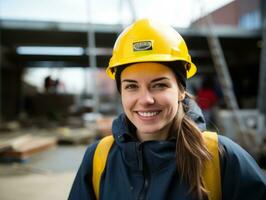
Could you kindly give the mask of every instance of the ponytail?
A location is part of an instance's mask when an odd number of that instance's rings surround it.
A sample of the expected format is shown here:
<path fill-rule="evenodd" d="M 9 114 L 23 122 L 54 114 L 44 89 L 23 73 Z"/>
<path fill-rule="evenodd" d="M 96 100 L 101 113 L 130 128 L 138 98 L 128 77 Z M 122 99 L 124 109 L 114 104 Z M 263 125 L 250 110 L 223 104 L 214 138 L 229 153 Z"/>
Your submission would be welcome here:
<path fill-rule="evenodd" d="M 185 182 L 189 187 L 189 192 L 197 199 L 201 200 L 207 198 L 207 190 L 204 188 L 202 180 L 202 173 L 205 161 L 211 159 L 211 155 L 207 149 L 204 143 L 204 139 L 203 138 L 202 133 L 197 126 L 186 114 L 186 109 L 185 105 L 181 102 L 179 102 L 177 114 L 170 130 L 170 135 L 175 135 L 177 139 L 176 142 L 176 154 L 177 168 L 180 175 L 181 180 Z M 182 86 L 178 88 L 182 88 Z"/>

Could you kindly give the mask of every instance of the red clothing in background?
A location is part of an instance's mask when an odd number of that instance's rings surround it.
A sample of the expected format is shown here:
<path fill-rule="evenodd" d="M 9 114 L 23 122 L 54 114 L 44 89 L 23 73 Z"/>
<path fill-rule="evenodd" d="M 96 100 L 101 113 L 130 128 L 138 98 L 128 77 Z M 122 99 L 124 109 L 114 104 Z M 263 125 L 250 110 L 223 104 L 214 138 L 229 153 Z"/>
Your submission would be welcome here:
<path fill-rule="evenodd" d="M 218 98 L 214 91 L 211 89 L 206 89 L 208 88 L 204 89 L 205 88 L 201 89 L 200 89 L 197 94 L 197 102 L 201 109 L 206 110 L 211 109 L 216 103 Z"/>

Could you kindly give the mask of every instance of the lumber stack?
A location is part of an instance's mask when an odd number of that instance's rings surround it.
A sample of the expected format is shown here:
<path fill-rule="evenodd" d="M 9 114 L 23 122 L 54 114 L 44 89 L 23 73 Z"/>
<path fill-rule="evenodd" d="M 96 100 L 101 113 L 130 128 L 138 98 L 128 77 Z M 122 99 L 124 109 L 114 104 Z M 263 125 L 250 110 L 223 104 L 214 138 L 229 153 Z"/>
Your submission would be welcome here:
<path fill-rule="evenodd" d="M 56 145 L 57 141 L 55 138 L 44 136 L 36 136 L 28 134 L 29 135 L 18 136 L 5 141 L 0 142 L 0 161 L 9 162 L 15 161 L 19 161 L 21 162 L 25 161 L 35 154 L 39 152 L 41 152 L 51 147 Z"/>

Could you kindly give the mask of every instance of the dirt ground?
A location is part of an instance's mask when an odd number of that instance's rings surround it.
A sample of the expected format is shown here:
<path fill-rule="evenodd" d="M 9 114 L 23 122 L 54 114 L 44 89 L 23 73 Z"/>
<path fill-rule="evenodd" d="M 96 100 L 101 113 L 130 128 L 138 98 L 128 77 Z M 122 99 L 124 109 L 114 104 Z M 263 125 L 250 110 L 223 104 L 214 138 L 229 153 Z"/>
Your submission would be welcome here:
<path fill-rule="evenodd" d="M 58 146 L 36 155 L 31 159 L 24 163 L 8 164 L 0 164 L 0 199 L 3 200 L 52 200 L 66 200 L 68 196 L 70 189 L 86 148 L 85 146 Z"/>

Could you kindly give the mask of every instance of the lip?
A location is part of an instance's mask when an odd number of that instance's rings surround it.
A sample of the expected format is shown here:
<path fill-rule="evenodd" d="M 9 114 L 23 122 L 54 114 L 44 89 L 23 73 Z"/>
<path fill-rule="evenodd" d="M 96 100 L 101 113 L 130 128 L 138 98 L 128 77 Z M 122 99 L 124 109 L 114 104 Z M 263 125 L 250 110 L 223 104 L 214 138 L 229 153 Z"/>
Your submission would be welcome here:
<path fill-rule="evenodd" d="M 147 110 L 149 111 L 137 110 L 139 111 L 134 111 L 134 112 L 137 116 L 137 117 L 143 121 L 150 121 L 154 120 L 158 117 L 162 110 Z M 148 113 L 150 114 L 146 114 L 146 116 L 142 114 L 145 114 L 143 113 Z M 152 113 L 157 113 L 153 115 L 152 114 Z"/>

